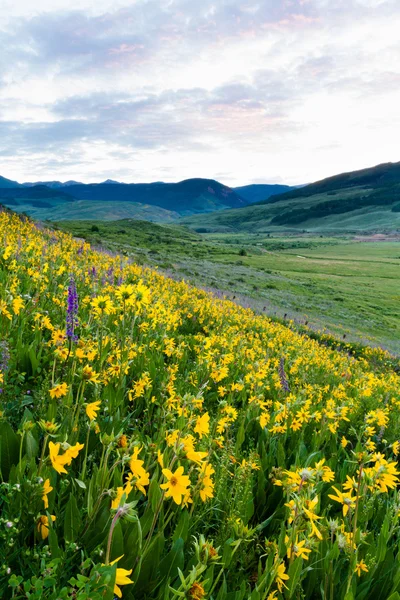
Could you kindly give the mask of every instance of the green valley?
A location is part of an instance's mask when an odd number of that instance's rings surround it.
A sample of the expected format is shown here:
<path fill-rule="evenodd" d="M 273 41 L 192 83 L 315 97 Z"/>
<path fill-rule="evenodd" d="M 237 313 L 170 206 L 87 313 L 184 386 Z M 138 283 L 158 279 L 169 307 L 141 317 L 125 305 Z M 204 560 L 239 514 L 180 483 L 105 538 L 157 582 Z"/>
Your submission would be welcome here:
<path fill-rule="evenodd" d="M 294 320 L 298 325 L 333 333 L 342 338 L 385 347 L 393 352 L 400 353 L 400 289 L 398 279 L 400 264 L 400 237 L 375 237 L 296 235 L 239 233 L 201 234 L 176 225 L 157 225 L 141 221 L 123 220 L 110 223 L 89 221 L 60 221 L 56 226 L 92 243 L 129 256 L 136 262 L 161 269 L 172 277 L 209 289 L 277 319 Z"/>

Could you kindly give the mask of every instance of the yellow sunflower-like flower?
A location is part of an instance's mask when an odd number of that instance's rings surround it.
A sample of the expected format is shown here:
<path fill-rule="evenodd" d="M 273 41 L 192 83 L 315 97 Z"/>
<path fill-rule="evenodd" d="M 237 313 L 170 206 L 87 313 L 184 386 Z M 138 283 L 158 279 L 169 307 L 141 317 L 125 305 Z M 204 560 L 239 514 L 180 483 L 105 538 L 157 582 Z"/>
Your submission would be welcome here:
<path fill-rule="evenodd" d="M 165 498 L 172 497 L 176 504 L 180 505 L 182 501 L 182 497 L 186 495 L 188 491 L 190 484 L 190 480 L 188 476 L 183 475 L 185 467 L 181 466 L 176 469 L 175 473 L 173 473 L 168 469 L 163 469 L 162 471 L 164 475 L 168 480 L 167 483 L 161 484 L 161 489 L 166 490 Z"/>
<path fill-rule="evenodd" d="M 95 420 L 97 416 L 97 412 L 99 411 L 101 403 L 101 401 L 95 401 L 91 403 L 89 403 L 86 407 L 86 413 L 91 422 L 92 421 Z"/>
<path fill-rule="evenodd" d="M 41 515 L 38 521 L 37 528 L 37 529 L 41 536 L 43 540 L 47 538 L 49 534 L 49 520 L 47 516 L 45 515 Z M 57 518 L 53 515 L 51 515 L 51 520 L 54 522 Z"/>

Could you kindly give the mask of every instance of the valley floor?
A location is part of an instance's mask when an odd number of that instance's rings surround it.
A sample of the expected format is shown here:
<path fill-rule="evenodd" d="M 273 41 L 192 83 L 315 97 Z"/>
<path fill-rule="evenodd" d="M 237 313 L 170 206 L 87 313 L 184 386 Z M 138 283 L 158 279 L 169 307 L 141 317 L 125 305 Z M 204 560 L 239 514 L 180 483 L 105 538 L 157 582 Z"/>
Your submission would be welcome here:
<path fill-rule="evenodd" d="M 383 236 L 333 237 L 308 235 L 285 237 L 275 234 L 197 234 L 174 225 L 161 226 L 138 221 L 126 220 L 115 223 L 76 221 L 57 223 L 61 228 L 93 243 L 131 256 L 136 261 L 162 269 L 171 276 L 223 294 L 272 317 L 290 319 L 317 330 L 325 330 L 346 339 L 380 346 L 394 353 L 400 353 L 400 285 L 399 281 L 400 263 L 400 238 Z"/>

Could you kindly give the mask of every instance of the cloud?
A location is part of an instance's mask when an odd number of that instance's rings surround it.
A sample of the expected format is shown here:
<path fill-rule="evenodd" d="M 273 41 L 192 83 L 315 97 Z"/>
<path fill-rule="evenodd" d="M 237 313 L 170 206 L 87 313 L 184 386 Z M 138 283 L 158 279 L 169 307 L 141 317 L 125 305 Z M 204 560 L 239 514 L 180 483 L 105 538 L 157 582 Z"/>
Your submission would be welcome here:
<path fill-rule="evenodd" d="M 300 183 L 341 171 L 396 157 L 390 129 L 397 125 L 400 88 L 400 50 L 397 33 L 400 26 L 400 9 L 397 0 L 204 0 L 196 3 L 191 0 L 117 0 L 40 2 L 14 1 L 0 14 L 0 43 L 4 51 L 0 56 L 0 154 L 9 171 L 2 175 L 29 180 L 32 169 L 43 179 L 57 168 L 68 178 L 87 180 L 122 177 L 159 180 L 158 172 L 174 181 L 190 175 L 209 176 L 224 174 L 226 183 L 245 183 L 254 180 Z"/>

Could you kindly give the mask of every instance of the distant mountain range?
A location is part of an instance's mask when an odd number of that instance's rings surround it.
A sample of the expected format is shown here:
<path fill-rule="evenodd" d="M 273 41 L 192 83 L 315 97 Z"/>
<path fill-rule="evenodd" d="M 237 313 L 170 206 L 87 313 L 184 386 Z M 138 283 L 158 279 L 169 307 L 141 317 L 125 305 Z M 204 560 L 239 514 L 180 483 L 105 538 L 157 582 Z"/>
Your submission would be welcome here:
<path fill-rule="evenodd" d="M 400 231 L 400 162 L 378 165 L 374 167 L 338 175 L 270 197 L 265 200 L 254 203 L 250 206 L 197 217 L 184 218 L 182 223 L 200 231 L 220 232 L 235 231 L 272 231 L 277 228 L 286 230 L 327 231 L 337 232 L 344 231 Z"/>
<path fill-rule="evenodd" d="M 127 184 L 108 179 L 104 182 L 95 184 L 85 184 L 71 180 L 66 182 L 52 181 L 19 183 L 0 176 L 0 202 L 17 211 L 26 213 L 36 218 L 56 220 L 63 219 L 106 219 L 137 218 L 157 221 L 172 221 L 184 216 L 217 211 L 229 208 L 241 208 L 261 199 L 266 200 L 273 194 L 292 189 L 287 186 L 261 184 L 244 186 L 236 190 L 211 179 L 194 178 L 175 183 L 165 183 L 161 182 L 138 184 Z"/>
<path fill-rule="evenodd" d="M 122 183 L 112 180 L 94 184 L 85 184 L 74 181 L 61 182 L 53 181 L 21 184 L 0 176 L 0 203 L 19 212 L 24 212 L 37 219 L 62 220 L 90 219 L 113 220 L 127 218 L 163 222 L 178 221 L 198 231 L 220 232 L 259 231 L 355 231 L 400 231 L 400 162 L 382 164 L 371 168 L 340 174 L 297 188 L 281 185 L 256 184 L 231 188 L 211 179 L 194 178 L 175 183 Z"/>
<path fill-rule="evenodd" d="M 271 196 L 281 194 L 289 191 L 296 188 L 289 186 L 285 185 L 273 184 L 252 184 L 233 188 L 237 194 L 238 194 L 250 204 L 261 201 L 267 201 Z"/>

